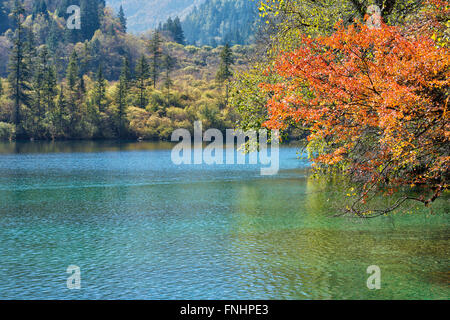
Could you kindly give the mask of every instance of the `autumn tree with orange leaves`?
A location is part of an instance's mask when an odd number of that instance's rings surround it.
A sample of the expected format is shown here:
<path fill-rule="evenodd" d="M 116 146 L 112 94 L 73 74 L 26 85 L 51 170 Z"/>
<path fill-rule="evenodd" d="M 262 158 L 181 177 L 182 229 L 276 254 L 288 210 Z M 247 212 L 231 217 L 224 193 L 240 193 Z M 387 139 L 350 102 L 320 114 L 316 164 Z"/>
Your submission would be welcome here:
<path fill-rule="evenodd" d="M 339 170 L 360 186 L 360 192 L 345 212 L 367 217 L 375 217 L 389 213 L 408 200 L 414 200 L 429 205 L 449 188 L 450 140 L 449 103 L 449 70 L 450 56 L 447 44 L 438 43 L 437 35 L 428 27 L 427 32 L 405 32 L 405 28 L 389 26 L 382 23 L 381 27 L 373 29 L 362 23 L 356 22 L 348 27 L 338 24 L 336 32 L 328 36 L 311 37 L 303 35 L 300 48 L 281 54 L 267 72 L 276 74 L 281 80 L 276 83 L 260 84 L 261 90 L 270 96 L 267 106 L 270 119 L 263 125 L 271 129 L 285 129 L 293 123 L 302 126 L 310 132 L 308 139 L 312 150 L 315 168 L 327 170 Z M 395 201 L 386 208 L 368 208 L 365 203 L 381 193 L 386 196 L 395 196 Z M 434 18 L 443 13 L 448 16 L 448 1 L 432 0 L 434 7 Z M 412 195 L 411 188 L 420 188 L 420 195 Z"/>

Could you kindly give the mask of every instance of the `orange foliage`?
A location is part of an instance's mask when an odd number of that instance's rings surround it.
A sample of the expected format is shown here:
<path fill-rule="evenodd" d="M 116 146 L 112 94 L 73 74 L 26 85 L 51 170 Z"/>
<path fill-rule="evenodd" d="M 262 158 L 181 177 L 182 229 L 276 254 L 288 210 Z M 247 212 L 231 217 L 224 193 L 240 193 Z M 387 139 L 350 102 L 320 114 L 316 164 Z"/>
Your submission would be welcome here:
<path fill-rule="evenodd" d="M 304 35 L 301 47 L 292 52 L 287 52 L 278 57 L 271 72 L 276 72 L 283 80 L 276 84 L 261 84 L 261 88 L 272 95 L 267 105 L 270 118 L 264 125 L 271 129 L 285 129 L 293 121 L 307 127 L 311 133 L 309 139 L 319 139 L 326 143 L 325 152 L 314 158 L 315 164 L 329 166 L 340 164 L 353 176 L 364 181 L 366 191 L 382 185 L 390 188 L 405 185 L 425 185 L 433 192 L 429 199 L 421 198 L 426 204 L 435 199 L 441 191 L 448 187 L 450 157 L 449 152 L 450 127 L 448 106 L 449 72 L 450 55 L 448 49 L 437 46 L 429 35 L 403 35 L 399 28 L 385 25 L 378 29 L 370 29 L 359 23 L 346 28 L 339 24 L 336 32 L 330 36 L 324 36 L 312 39 Z"/>

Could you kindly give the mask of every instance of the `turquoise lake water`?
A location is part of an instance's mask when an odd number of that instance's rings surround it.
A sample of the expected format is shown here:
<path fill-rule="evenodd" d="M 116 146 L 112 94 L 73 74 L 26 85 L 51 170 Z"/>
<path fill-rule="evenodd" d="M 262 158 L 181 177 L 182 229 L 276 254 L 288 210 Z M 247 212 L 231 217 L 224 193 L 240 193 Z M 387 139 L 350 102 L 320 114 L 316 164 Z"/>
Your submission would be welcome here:
<path fill-rule="evenodd" d="M 243 165 L 229 166 L 222 165 L 176 166 L 170 160 L 171 145 L 162 143 L 62 142 L 58 143 L 0 143 L 0 299 L 448 299 L 450 295 L 449 284 L 449 204 L 447 200 L 438 201 L 431 214 L 428 209 L 418 209 L 421 213 L 395 215 L 367 221 L 330 217 L 336 211 L 331 204 L 343 199 L 318 182 L 308 177 L 308 161 L 297 158 L 297 148 L 285 147 L 280 150 L 281 170 L 277 176 L 261 176 L 258 166 Z M 80 266 L 81 272 L 81 290 L 69 290 L 66 285 L 68 265 Z M 372 264 L 381 268 L 381 290 L 368 290 L 366 283 L 368 276 L 366 270 Z"/>

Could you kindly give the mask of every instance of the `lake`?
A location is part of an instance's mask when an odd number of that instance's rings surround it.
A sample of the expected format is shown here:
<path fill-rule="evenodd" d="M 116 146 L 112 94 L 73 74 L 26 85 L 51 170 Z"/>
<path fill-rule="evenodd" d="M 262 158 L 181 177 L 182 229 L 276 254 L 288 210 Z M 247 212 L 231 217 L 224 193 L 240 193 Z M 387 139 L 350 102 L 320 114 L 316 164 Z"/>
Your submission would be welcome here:
<path fill-rule="evenodd" d="M 0 299 L 449 299 L 449 199 L 439 201 L 433 209 L 415 208 L 412 214 L 405 213 L 369 220 L 330 217 L 337 211 L 332 204 L 344 200 L 324 183 L 309 177 L 307 160 L 298 157 L 296 148 L 288 146 L 280 149 L 280 173 L 274 176 L 261 176 L 259 166 L 243 165 L 174 165 L 170 159 L 172 145 L 167 143 L 61 142 L 0 143 Z M 68 265 L 77 265 L 81 271 L 81 290 L 69 290 L 66 286 Z M 366 269 L 372 265 L 380 266 L 381 274 L 381 290 L 369 290 L 366 283 L 369 276 Z"/>

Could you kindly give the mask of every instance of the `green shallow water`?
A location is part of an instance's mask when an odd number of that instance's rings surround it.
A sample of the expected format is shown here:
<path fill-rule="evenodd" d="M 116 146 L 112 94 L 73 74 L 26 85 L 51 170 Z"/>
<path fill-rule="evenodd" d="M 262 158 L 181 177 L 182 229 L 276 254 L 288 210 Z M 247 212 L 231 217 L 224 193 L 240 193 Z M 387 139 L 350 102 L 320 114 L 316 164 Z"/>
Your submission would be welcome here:
<path fill-rule="evenodd" d="M 170 160 L 170 145 L 162 143 L 129 143 L 125 144 L 85 142 L 0 144 L 0 299 L 449 299 L 449 203 L 445 198 L 437 203 L 432 213 L 423 209 L 416 209 L 414 214 L 403 214 L 366 221 L 329 217 L 335 212 L 330 203 L 340 201 L 340 197 L 317 181 L 307 177 L 307 161 L 297 159 L 295 148 L 286 147 L 280 150 L 281 172 L 273 177 L 261 177 L 257 166 L 174 166 Z M 81 290 L 68 290 L 66 269 L 70 264 L 81 267 Z M 377 264 L 381 270 L 381 290 L 369 290 L 366 285 L 367 277 L 366 268 Z"/>

